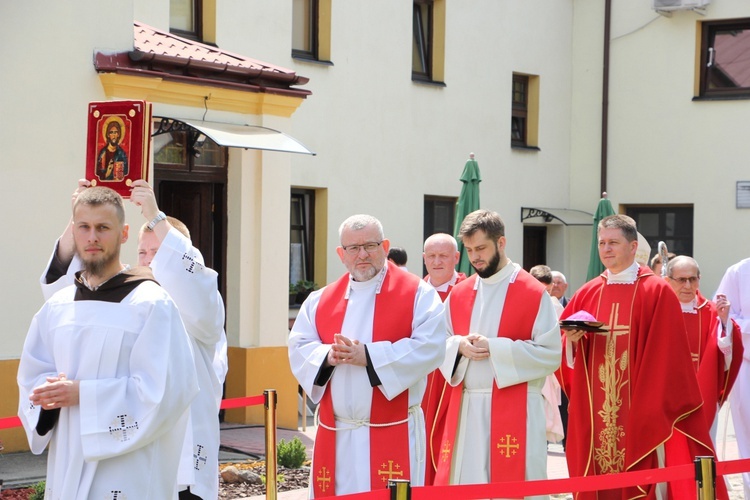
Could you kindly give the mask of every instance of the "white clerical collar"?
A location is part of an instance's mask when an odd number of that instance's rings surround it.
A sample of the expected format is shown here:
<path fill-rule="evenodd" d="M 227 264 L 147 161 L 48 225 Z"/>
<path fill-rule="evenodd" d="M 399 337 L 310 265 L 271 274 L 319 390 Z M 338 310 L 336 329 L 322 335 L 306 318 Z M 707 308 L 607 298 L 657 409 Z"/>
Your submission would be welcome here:
<path fill-rule="evenodd" d="M 631 284 L 635 283 L 638 275 L 639 265 L 635 260 L 628 268 L 619 273 L 612 273 L 608 270 L 605 271 L 607 278 L 607 284 Z"/>
<path fill-rule="evenodd" d="M 355 281 L 353 277 L 350 273 L 349 286 L 346 291 L 345 300 L 348 300 L 349 296 L 351 290 L 364 290 L 376 286 L 375 294 L 379 294 L 389 265 L 384 265 L 383 269 L 371 279 L 366 281 Z"/>
<path fill-rule="evenodd" d="M 482 282 L 489 285 L 493 285 L 501 282 L 509 278 L 512 283 L 521 268 L 508 259 L 506 265 L 501 269 L 493 275 L 487 278 L 479 278 Z M 479 281 L 477 279 L 477 284 Z"/>
<path fill-rule="evenodd" d="M 448 291 L 449 288 L 455 285 L 458 278 L 458 274 L 454 269 L 451 279 L 439 286 L 434 287 L 437 292 L 443 292 Z M 432 285 L 431 278 L 428 274 L 427 283 Z"/>
<path fill-rule="evenodd" d="M 684 313 L 697 314 L 698 310 L 697 309 L 697 302 L 695 298 L 694 299 L 687 303 L 679 303 L 681 304 L 682 312 Z"/>

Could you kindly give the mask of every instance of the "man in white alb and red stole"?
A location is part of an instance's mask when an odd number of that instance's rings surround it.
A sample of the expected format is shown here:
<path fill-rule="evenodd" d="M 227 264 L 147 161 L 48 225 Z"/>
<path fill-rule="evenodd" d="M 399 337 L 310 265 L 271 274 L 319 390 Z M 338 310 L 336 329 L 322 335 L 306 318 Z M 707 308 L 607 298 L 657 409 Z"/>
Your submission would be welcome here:
<path fill-rule="evenodd" d="M 505 255 L 506 242 L 504 224 L 497 212 L 478 210 L 468 215 L 462 223 L 459 233 L 476 274 L 455 286 L 446 302 L 446 321 L 448 333 L 446 356 L 441 371 L 451 386 L 445 428 L 441 444 L 435 485 L 468 484 L 546 479 L 547 448 L 545 415 L 541 392 L 546 377 L 559 367 L 561 356 L 561 344 L 556 313 L 552 302 L 543 285 Z"/>
<path fill-rule="evenodd" d="M 718 410 L 727 398 L 737 377 L 742 360 L 743 352 L 740 328 L 735 321 L 729 319 L 730 304 L 725 295 L 719 294 L 715 305 L 699 293 L 700 271 L 698 264 L 693 258 L 686 256 L 678 256 L 669 260 L 667 266 L 667 277 L 680 302 L 687 332 L 692 364 L 697 376 L 704 404 L 702 409 L 714 443 L 715 439 Z M 672 498 L 680 498 L 694 494 L 695 482 L 687 480 L 676 484 L 670 483 L 672 490 Z M 684 439 L 681 434 L 676 434 L 666 445 L 668 451 L 673 447 L 684 446 Z"/>
<path fill-rule="evenodd" d="M 679 302 L 668 284 L 635 261 L 638 239 L 635 222 L 625 214 L 605 217 L 598 225 L 599 257 L 607 270 L 577 290 L 560 319 L 589 314 L 603 324 L 602 331 L 566 330 L 560 379 L 569 399 L 569 414 L 566 456 L 571 477 L 601 475 L 656 468 L 664 465 L 664 444 L 674 432 L 687 436 L 684 453 L 670 452 L 669 463 L 691 463 L 695 456 L 714 456 L 713 449 L 701 405 L 702 399 L 692 364 Z M 642 484 L 637 486 L 576 494 L 575 499 L 618 500 L 641 498 L 667 498 L 665 485 Z M 717 481 L 717 493 L 724 484 Z"/>
<path fill-rule="evenodd" d="M 385 488 L 389 479 L 409 479 L 413 485 L 423 486 L 425 461 L 425 425 L 420 405 L 426 385 L 426 376 L 443 361 L 445 349 L 445 331 L 442 302 L 434 289 L 417 276 L 386 262 L 389 245 L 378 219 L 367 215 L 355 215 L 344 221 L 339 229 L 340 243 L 336 251 L 349 272 L 336 281 L 311 294 L 301 307 L 289 337 L 289 357 L 292 370 L 301 385 L 319 407 L 319 420 L 311 471 L 311 492 L 314 498 L 354 493 Z"/>
<path fill-rule="evenodd" d="M 466 279 L 466 274 L 454 270 L 460 258 L 455 238 L 451 234 L 441 233 L 436 233 L 426 239 L 424 245 L 423 258 L 427 273 L 424 280 L 435 288 L 444 303 L 455 284 Z M 426 426 L 427 444 L 427 462 L 425 472 L 425 485 L 433 485 L 437 466 L 440 445 L 444 428 L 447 405 L 446 393 L 447 383 L 438 368 L 427 376 L 427 386 L 422 403 Z"/>

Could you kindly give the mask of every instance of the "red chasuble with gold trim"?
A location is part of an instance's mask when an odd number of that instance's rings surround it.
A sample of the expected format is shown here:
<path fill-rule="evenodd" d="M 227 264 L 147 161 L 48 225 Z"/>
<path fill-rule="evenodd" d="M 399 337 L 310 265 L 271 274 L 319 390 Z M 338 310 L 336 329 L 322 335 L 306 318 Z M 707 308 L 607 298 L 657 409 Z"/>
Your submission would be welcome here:
<path fill-rule="evenodd" d="M 493 382 L 492 387 L 490 442 L 490 482 L 521 481 L 525 480 L 527 383 L 522 383 L 501 389 Z M 503 308 L 497 336 L 518 340 L 529 340 L 545 287 L 525 271 L 521 269 L 509 285 Z M 450 389 L 450 399 L 435 483 L 440 486 L 449 484 L 462 397 L 463 387 L 463 383 Z M 454 334 L 464 336 L 470 333 L 471 317 L 476 297 L 475 283 L 478 278 L 474 275 L 452 289 L 450 311 Z"/>
<path fill-rule="evenodd" d="M 440 370 L 436 369 L 427 376 L 427 384 L 425 393 L 421 404 L 424 414 L 426 429 L 427 448 L 425 474 L 425 486 L 433 485 L 439 458 L 439 451 L 445 425 L 445 419 L 448 407 L 447 403 L 448 385 Z M 466 274 L 458 273 L 456 283 L 443 292 L 438 292 L 441 300 L 445 301 L 455 285 L 466 279 Z"/>
<path fill-rule="evenodd" d="M 704 401 L 704 411 L 708 426 L 712 425 L 717 413 L 717 407 L 724 403 L 736 379 L 743 356 L 743 348 L 740 327 L 731 319 L 732 325 L 732 359 L 729 370 L 725 370 L 725 358 L 718 346 L 717 333 L 721 328 L 716 307 L 698 292 L 696 297 L 697 309 L 697 314 L 683 313 L 693 365 L 696 370 L 699 384 Z"/>
<path fill-rule="evenodd" d="M 574 296 L 560 319 L 584 309 L 605 324 L 606 332 L 589 333 L 579 341 L 574 354 L 574 369 L 567 367 L 565 347 L 559 377 L 569 399 L 569 417 L 566 455 L 571 477 L 598 475 L 658 467 L 656 449 L 668 440 L 674 429 L 688 437 L 685 455 L 672 457 L 673 463 L 691 463 L 694 456 L 714 454 L 701 406 L 702 399 L 691 360 L 679 301 L 668 283 L 641 266 L 634 284 L 607 284 L 604 274 L 585 284 Z M 577 493 L 575 499 L 612 499 L 655 498 L 655 485 L 641 486 L 596 492 Z"/>
<path fill-rule="evenodd" d="M 683 311 L 683 319 L 685 323 L 692 364 L 695 369 L 704 403 L 702 411 L 709 430 L 715 419 L 718 408 L 724 402 L 736 379 L 743 353 L 741 333 L 737 324 L 733 322 L 732 355 L 732 359 L 729 370 L 725 370 L 725 358 L 718 346 L 717 333 L 721 326 L 715 306 L 698 292 L 696 296 L 696 309 L 694 313 Z M 695 495 L 695 481 L 686 480 L 670 483 L 670 498 L 689 498 Z M 673 465 L 671 458 L 676 453 L 683 454 L 687 453 L 686 438 L 680 433 L 675 433 L 666 445 L 667 455 L 667 466 Z M 722 481 L 717 487 L 717 498 L 728 498 Z"/>
<path fill-rule="evenodd" d="M 375 306 L 372 342 L 387 341 L 394 342 L 411 336 L 415 298 L 420 279 L 411 273 L 401 272 L 392 264 L 388 263 L 389 267 L 380 290 L 375 299 Z M 372 490 L 385 488 L 389 478 L 410 479 L 410 466 L 408 421 L 401 424 L 370 428 L 370 466 Z M 316 327 L 323 343 L 332 344 L 334 334 L 340 333 L 346 311 L 347 301 L 344 297 L 349 286 L 350 275 L 346 274 L 323 290 L 316 314 Z M 314 451 L 313 489 L 315 498 L 335 496 L 336 444 L 336 432 L 318 426 Z M 375 387 L 372 392 L 370 424 L 385 424 L 406 420 L 408 416 L 408 390 L 404 391 L 389 402 L 380 389 Z M 321 399 L 319 412 L 320 422 L 329 427 L 335 427 L 335 421 L 329 383 Z"/>

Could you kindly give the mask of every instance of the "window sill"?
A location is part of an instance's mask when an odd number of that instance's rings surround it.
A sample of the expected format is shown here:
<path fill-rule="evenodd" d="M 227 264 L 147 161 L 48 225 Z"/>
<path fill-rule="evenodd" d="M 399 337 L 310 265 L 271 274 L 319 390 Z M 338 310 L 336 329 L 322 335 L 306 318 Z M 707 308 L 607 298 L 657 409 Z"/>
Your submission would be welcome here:
<path fill-rule="evenodd" d="M 692 97 L 692 101 L 725 101 L 746 100 L 750 100 L 750 94 L 745 94 L 741 95 L 719 95 L 699 96 Z"/>
<path fill-rule="evenodd" d="M 412 83 L 428 86 L 433 87 L 439 87 L 443 88 L 448 86 L 443 82 L 436 81 L 430 80 L 420 79 L 412 77 Z"/>
<path fill-rule="evenodd" d="M 521 151 L 527 151 L 538 152 L 542 150 L 537 146 L 523 146 L 511 144 L 511 149 Z"/>
<path fill-rule="evenodd" d="M 292 57 L 294 61 L 303 63 L 307 63 L 326 66 L 332 66 L 335 64 L 331 61 L 321 60 L 310 57 L 307 57 L 293 54 Z"/>

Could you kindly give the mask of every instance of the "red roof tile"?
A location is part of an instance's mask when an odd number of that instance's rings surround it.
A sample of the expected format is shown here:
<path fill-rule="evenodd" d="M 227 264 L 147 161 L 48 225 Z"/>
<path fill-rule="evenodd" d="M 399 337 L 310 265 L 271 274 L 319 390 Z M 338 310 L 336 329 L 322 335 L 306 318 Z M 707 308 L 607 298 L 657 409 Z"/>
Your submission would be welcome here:
<path fill-rule="evenodd" d="M 311 93 L 307 90 L 292 88 L 291 85 L 305 85 L 310 79 L 298 75 L 292 70 L 222 50 L 216 47 L 183 38 L 136 21 L 134 25 L 134 51 L 116 54 L 97 52 L 95 56 L 95 66 L 98 72 L 114 72 L 158 77 L 201 84 L 226 86 L 250 91 L 276 93 L 305 97 Z"/>
<path fill-rule="evenodd" d="M 294 74 L 294 71 L 240 55 L 231 53 L 209 45 L 204 44 L 180 37 L 170 33 L 161 31 L 142 23 L 135 21 L 134 26 L 134 48 L 139 51 L 188 59 L 195 59 L 224 66 L 228 65 L 243 68 L 263 69 L 279 73 Z"/>

